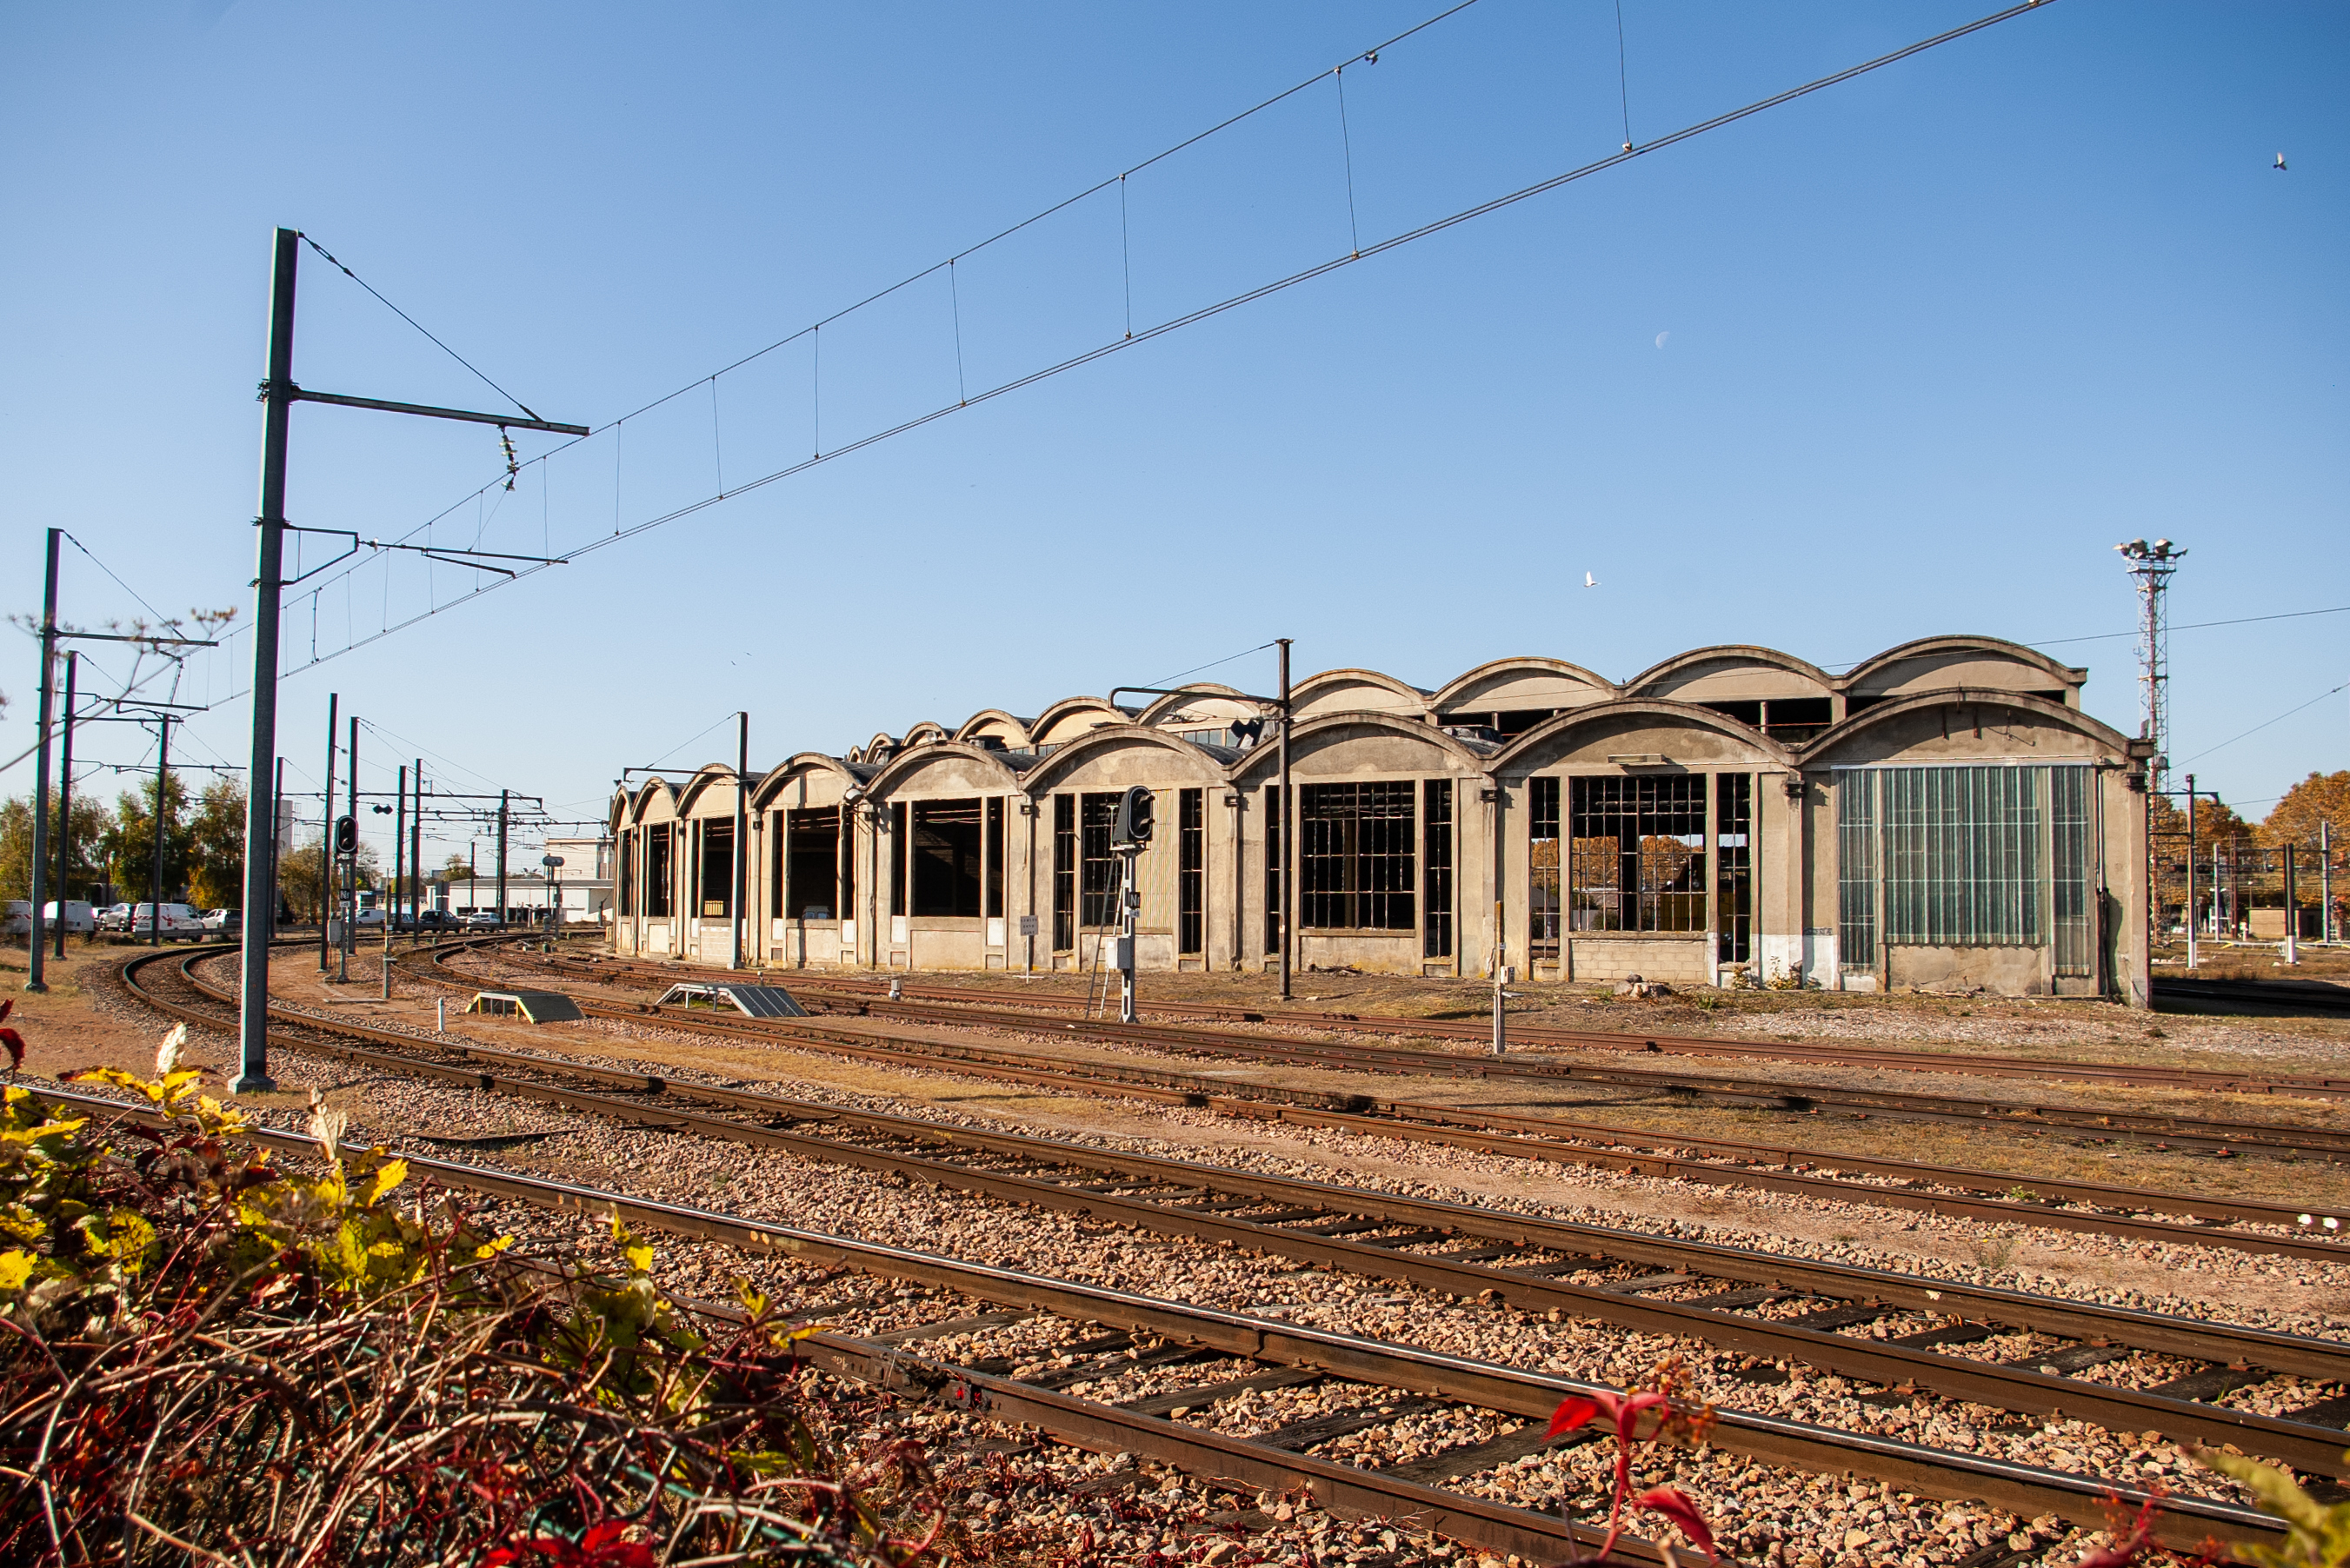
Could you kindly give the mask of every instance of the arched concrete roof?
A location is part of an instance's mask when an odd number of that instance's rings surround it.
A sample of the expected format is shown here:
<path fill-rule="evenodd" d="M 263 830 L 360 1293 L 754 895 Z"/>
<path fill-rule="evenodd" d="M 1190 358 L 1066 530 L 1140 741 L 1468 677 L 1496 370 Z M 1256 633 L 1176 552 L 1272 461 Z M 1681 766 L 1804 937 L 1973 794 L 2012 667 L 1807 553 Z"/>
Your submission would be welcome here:
<path fill-rule="evenodd" d="M 1353 727 L 1380 730 L 1429 747 L 1455 760 L 1467 773 L 1481 774 L 1490 767 L 1493 753 L 1474 747 L 1422 721 L 1375 710 L 1326 713 L 1294 725 L 1291 735 L 1293 756 L 1316 737 L 1331 730 Z M 1278 748 L 1269 737 L 1264 742 L 1238 756 L 1227 769 L 1228 775 L 1235 781 L 1267 774 L 1278 770 Z"/>
<path fill-rule="evenodd" d="M 1430 699 L 1429 706 L 1440 713 L 1461 705 L 1480 686 L 1495 684 L 1514 674 L 1555 676 L 1591 688 L 1604 698 L 1617 694 L 1616 684 L 1585 668 L 1562 660 L 1534 656 L 1518 656 L 1490 660 L 1463 673 L 1443 686 Z"/>
<path fill-rule="evenodd" d="M 1688 727 L 1721 734 L 1752 747 L 1772 763 L 1793 767 L 1794 759 L 1788 748 L 1752 727 L 1703 706 L 1664 699 L 1628 697 L 1558 714 L 1513 739 L 1488 764 L 1497 771 L 1519 762 L 1532 752 L 1574 730 L 1644 717 L 1674 721 Z"/>
<path fill-rule="evenodd" d="M 1828 695 L 1841 684 L 1813 663 L 1783 651 L 1756 645 L 1719 645 L 1693 649 L 1663 660 L 1623 684 L 1621 691 L 1627 696 L 1644 696 L 1656 685 L 1685 670 L 1709 662 L 1744 663 L 1792 672 L 1814 684 L 1820 695 Z"/>
<path fill-rule="evenodd" d="M 1862 684 L 1868 676 L 1901 660 L 1955 653 L 1976 653 L 2010 659 L 2042 670 L 2061 684 L 2077 685 L 2086 680 L 2086 669 L 2067 666 L 2033 648 L 1989 636 L 1960 634 L 1924 638 L 1899 644 L 1851 668 L 1841 683 L 1848 687 Z"/>
<path fill-rule="evenodd" d="M 1076 696 L 1061 700 L 1045 708 L 1029 727 L 1032 743 L 1041 744 L 1052 742 L 1054 730 L 1066 721 L 1083 713 L 1097 714 L 1103 723 L 1124 724 L 1131 722 L 1130 715 L 1100 697 Z"/>
<path fill-rule="evenodd" d="M 2119 757 L 2130 757 L 2137 742 L 2076 708 L 2012 690 L 1955 687 L 1919 692 L 1874 704 L 1832 726 L 1804 745 L 1805 758 L 1821 763 L 1831 761 L 1834 750 L 1868 730 L 1921 711 L 1948 707 L 1994 706 L 2012 708 L 2097 742 Z"/>
<path fill-rule="evenodd" d="M 805 752 L 794 755 L 762 776 L 753 792 L 752 805 L 754 810 L 764 810 L 781 790 L 798 776 L 812 772 L 830 772 L 837 774 L 847 785 L 855 786 L 864 776 L 843 759 L 821 753 Z"/>
<path fill-rule="evenodd" d="M 1214 683 L 1195 683 L 1180 692 L 1159 697 L 1145 708 L 1132 722 L 1146 726 L 1155 726 L 1168 722 L 1171 715 L 1182 711 L 1190 705 L 1204 699 L 1222 699 L 1236 702 L 1254 712 L 1259 706 L 1234 687 Z"/>
<path fill-rule="evenodd" d="M 680 814 L 675 803 L 676 788 L 664 778 L 652 777 L 631 792 L 624 789 L 618 793 L 626 803 L 626 821 L 629 823 L 642 822 L 648 807 L 659 792 L 666 792 L 671 796 L 673 815 Z"/>
<path fill-rule="evenodd" d="M 1180 756 L 1204 778 L 1223 776 L 1226 765 L 1217 752 L 1182 739 L 1170 732 L 1136 723 L 1124 723 L 1091 731 L 1061 746 L 1031 771 L 1024 786 L 1033 794 L 1043 794 L 1097 752 L 1139 742 Z"/>
<path fill-rule="evenodd" d="M 714 763 L 705 764 L 697 771 L 681 790 L 678 810 L 681 816 L 688 815 L 700 795 L 714 784 L 733 783 L 736 775 L 732 766 Z M 754 794 L 763 775 L 754 774 L 749 781 L 749 790 Z"/>
<path fill-rule="evenodd" d="M 978 760 L 999 775 L 1005 789 L 1017 791 L 1021 786 L 1021 776 L 1009 766 L 1002 754 L 972 743 L 942 739 L 917 749 L 910 747 L 895 755 L 865 784 L 869 794 L 877 800 L 885 798 L 905 775 L 951 754 Z"/>
<path fill-rule="evenodd" d="M 1033 742 L 1028 722 L 999 709 L 989 709 L 974 713 L 955 731 L 952 739 L 965 742 L 992 728 L 1008 731 L 1010 739 L 1015 742 L 1015 749 L 1026 749 Z"/>
<path fill-rule="evenodd" d="M 922 721 L 910 727 L 899 743 L 908 748 L 954 738 L 953 732 L 941 724 L 932 721 Z"/>
<path fill-rule="evenodd" d="M 1333 710 L 1336 711 L 1386 711 L 1424 718 L 1429 709 L 1430 693 L 1382 672 L 1364 669 L 1346 668 L 1317 672 L 1295 684 L 1291 695 L 1293 713 L 1309 707 L 1321 696 L 1348 685 L 1364 686 L 1390 694 L 1397 701 L 1395 709 Z"/>

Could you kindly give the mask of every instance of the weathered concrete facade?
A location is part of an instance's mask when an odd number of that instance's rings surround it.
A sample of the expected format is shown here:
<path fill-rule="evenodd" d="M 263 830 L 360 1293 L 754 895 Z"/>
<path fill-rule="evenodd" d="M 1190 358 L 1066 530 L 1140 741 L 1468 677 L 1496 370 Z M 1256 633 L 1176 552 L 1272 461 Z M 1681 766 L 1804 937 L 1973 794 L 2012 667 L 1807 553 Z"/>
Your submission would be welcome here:
<path fill-rule="evenodd" d="M 1287 809 L 1279 795 L 1278 724 L 1232 688 L 1201 686 L 1137 710 L 1072 698 L 1031 719 L 985 710 L 953 730 L 929 722 L 835 756 L 804 753 L 748 782 L 742 962 L 767 967 L 1087 969 L 1113 917 L 1107 814 L 1130 784 L 1152 790 L 1159 830 L 1140 861 L 1139 965 L 1151 970 L 1275 968 L 1285 934 L 1296 966 L 1474 977 L 1502 963 L 1535 981 L 1643 978 L 1685 983 L 1797 981 L 1835 990 L 1967 985 L 2006 993 L 2146 999 L 2144 747 L 2080 711 L 2083 671 L 1998 639 L 1949 636 L 1906 644 L 1838 676 L 1765 648 L 1716 647 L 1679 656 L 1621 685 L 1555 659 L 1496 659 L 1432 691 L 1360 669 L 1314 675 L 1294 690 Z M 733 862 L 738 781 L 727 767 L 617 794 L 618 950 L 725 963 L 734 955 Z"/>

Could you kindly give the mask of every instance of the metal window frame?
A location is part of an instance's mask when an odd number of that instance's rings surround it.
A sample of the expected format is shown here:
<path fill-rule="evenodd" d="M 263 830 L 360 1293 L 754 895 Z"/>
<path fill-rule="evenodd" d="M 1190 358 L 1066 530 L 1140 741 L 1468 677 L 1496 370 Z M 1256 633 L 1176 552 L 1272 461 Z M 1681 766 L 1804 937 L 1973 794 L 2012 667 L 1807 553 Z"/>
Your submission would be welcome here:
<path fill-rule="evenodd" d="M 1454 957 L 1454 781 L 1450 778 L 1430 778 L 1422 781 L 1422 957 L 1428 960 L 1445 960 Z"/>
<path fill-rule="evenodd" d="M 1056 952 L 1073 952 L 1076 946 L 1076 795 L 1066 792 L 1053 795 L 1053 950 Z"/>
<path fill-rule="evenodd" d="M 1298 791 L 1299 929 L 1320 932 L 1388 932 L 1418 929 L 1417 779 L 1332 782 L 1304 784 Z"/>
<path fill-rule="evenodd" d="M 1711 930 L 1711 855 L 1707 838 L 1711 773 L 1568 774 L 1559 828 L 1565 870 L 1564 936 L 1586 931 L 1700 936 Z M 1583 830 L 1609 820 L 1620 826 L 1612 837 Z M 1629 822 L 1632 848 L 1625 848 L 1625 824 Z M 1578 923 L 1586 912 L 1594 918 L 1589 925 Z"/>
<path fill-rule="evenodd" d="M 1178 900 L 1177 949 L 1179 957 L 1204 955 L 1206 929 L 1206 840 L 1203 789 L 1190 788 L 1178 790 L 1177 828 L 1178 841 Z"/>

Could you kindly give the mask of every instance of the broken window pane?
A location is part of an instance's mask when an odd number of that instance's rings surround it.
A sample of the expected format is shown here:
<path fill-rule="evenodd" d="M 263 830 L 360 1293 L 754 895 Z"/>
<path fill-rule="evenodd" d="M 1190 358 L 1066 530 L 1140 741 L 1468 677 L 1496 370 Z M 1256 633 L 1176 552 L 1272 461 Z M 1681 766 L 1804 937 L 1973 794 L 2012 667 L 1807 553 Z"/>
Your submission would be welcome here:
<path fill-rule="evenodd" d="M 1415 927 L 1414 781 L 1305 785 L 1300 794 L 1301 918 L 1305 929 L 1412 930 Z"/>
<path fill-rule="evenodd" d="M 988 797 L 986 803 L 986 872 L 985 915 L 990 918 L 1002 918 L 1004 912 L 1003 892 L 1005 830 L 1005 799 L 1001 795 Z"/>
<path fill-rule="evenodd" d="M 890 877 L 889 913 L 894 917 L 908 914 L 908 847 L 909 833 L 907 803 L 893 803 L 890 808 Z"/>
<path fill-rule="evenodd" d="M 712 819 L 701 824 L 700 912 L 704 919 L 726 918 L 732 914 L 733 898 L 734 824 L 731 821 Z"/>
<path fill-rule="evenodd" d="M 1188 788 L 1178 793 L 1178 950 L 1180 954 L 1198 954 L 1204 951 L 1205 877 L 1204 791 Z"/>
<path fill-rule="evenodd" d="M 1453 868 L 1452 780 L 1432 779 L 1424 782 L 1424 852 L 1425 901 L 1422 955 L 1430 959 L 1450 958 L 1453 952 Z"/>
<path fill-rule="evenodd" d="M 1121 792 L 1087 793 L 1080 797 L 1080 924 L 1087 929 L 1107 929 L 1118 924 L 1118 898 L 1120 867 L 1109 846 Z"/>
<path fill-rule="evenodd" d="M 1263 792 L 1265 820 L 1265 888 L 1263 950 L 1268 957 L 1277 955 L 1284 950 L 1283 914 L 1284 877 L 1284 837 L 1279 785 L 1267 785 Z"/>
<path fill-rule="evenodd" d="M 1561 887 L 1560 827 L 1560 781 L 1555 777 L 1538 777 L 1528 780 L 1528 810 L 1531 846 L 1530 863 L 1529 960 L 1556 960 L 1560 953 Z"/>
<path fill-rule="evenodd" d="M 917 917 L 979 917 L 982 909 L 983 810 L 980 798 L 916 802 L 911 804 L 912 913 Z"/>
<path fill-rule="evenodd" d="M 1706 928 L 1706 774 L 1682 774 L 1579 777 L 1568 781 L 1568 927 L 1575 931 L 1703 931 Z"/>
<path fill-rule="evenodd" d="M 655 919 L 671 916 L 673 881 L 672 840 L 673 824 L 656 824 L 647 831 L 645 878 L 645 914 Z"/>
<path fill-rule="evenodd" d="M 785 812 L 784 891 L 779 906 L 785 918 L 822 920 L 837 918 L 841 810 L 835 806 Z"/>
<path fill-rule="evenodd" d="M 1053 944 L 1055 951 L 1069 951 L 1075 948 L 1075 899 L 1076 849 L 1076 801 L 1074 795 L 1059 794 L 1053 796 L 1053 905 L 1054 916 Z"/>
<path fill-rule="evenodd" d="M 1743 963 L 1751 957 L 1752 847 L 1752 774 L 1724 774 L 1716 776 L 1717 962 Z"/>

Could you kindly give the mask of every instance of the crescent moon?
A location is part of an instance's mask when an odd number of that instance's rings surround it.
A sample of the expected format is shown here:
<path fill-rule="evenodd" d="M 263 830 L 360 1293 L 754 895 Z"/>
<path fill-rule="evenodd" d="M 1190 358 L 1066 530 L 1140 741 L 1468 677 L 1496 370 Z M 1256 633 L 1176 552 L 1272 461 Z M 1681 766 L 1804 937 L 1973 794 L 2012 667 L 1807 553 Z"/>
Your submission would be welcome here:
<path fill-rule="evenodd" d="M 1657 348 L 1662 349 L 1670 335 L 1669 329 L 1658 334 L 1655 339 Z"/>

